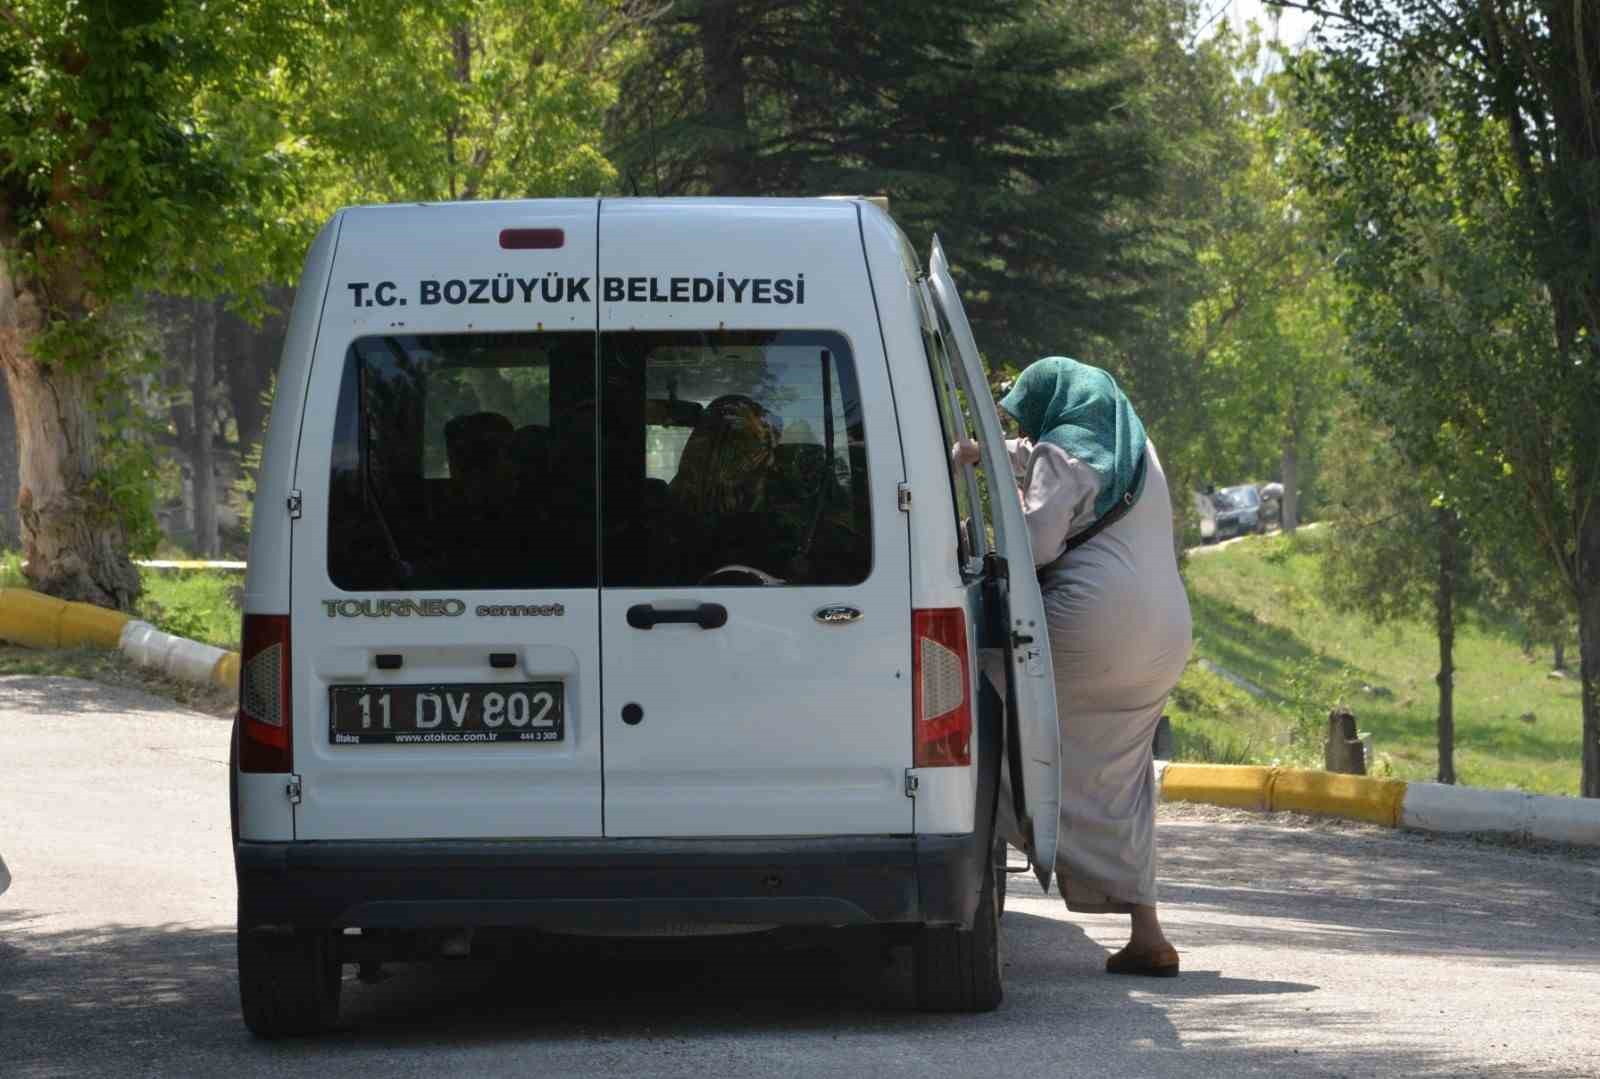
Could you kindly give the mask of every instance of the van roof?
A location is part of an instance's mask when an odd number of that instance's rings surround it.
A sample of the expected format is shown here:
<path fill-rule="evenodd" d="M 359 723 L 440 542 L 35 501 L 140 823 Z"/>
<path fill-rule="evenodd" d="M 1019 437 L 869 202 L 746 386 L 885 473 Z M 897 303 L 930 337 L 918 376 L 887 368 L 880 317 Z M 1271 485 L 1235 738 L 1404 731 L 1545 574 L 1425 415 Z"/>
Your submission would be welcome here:
<path fill-rule="evenodd" d="M 356 204 L 343 208 L 342 213 L 409 213 L 421 209 L 445 212 L 498 205 L 508 207 L 560 204 L 602 203 L 607 206 L 640 209 L 691 207 L 702 210 L 718 208 L 737 209 L 782 209 L 813 212 L 820 216 L 829 216 L 857 203 L 869 205 L 882 212 L 888 212 L 887 196 L 840 195 L 808 197 L 688 196 L 659 197 L 601 196 L 590 198 L 556 198 Z"/>

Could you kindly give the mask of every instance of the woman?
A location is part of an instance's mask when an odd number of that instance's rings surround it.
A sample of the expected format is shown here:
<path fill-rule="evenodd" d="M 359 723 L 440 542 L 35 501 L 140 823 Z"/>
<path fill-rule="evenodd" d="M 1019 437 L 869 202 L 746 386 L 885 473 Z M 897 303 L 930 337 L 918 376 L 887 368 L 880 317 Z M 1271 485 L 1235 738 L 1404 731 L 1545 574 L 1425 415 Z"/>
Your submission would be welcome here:
<path fill-rule="evenodd" d="M 998 406 L 1015 421 L 1024 439 L 1008 440 L 1043 594 L 1056 681 L 1061 743 L 1061 823 L 1056 872 L 1069 911 L 1130 914 L 1131 940 L 1105 964 L 1111 973 L 1176 976 L 1180 960 L 1158 922 L 1154 873 L 1154 789 L 1151 762 L 1154 731 L 1166 701 L 1185 665 L 1192 645 L 1190 612 L 1176 563 L 1169 490 L 1161 464 L 1134 410 L 1108 373 L 1065 357 L 1049 357 L 1029 365 Z M 958 461 L 976 461 L 977 445 L 964 441 L 955 448 Z M 1015 843 L 1018 835 L 1002 797 L 1002 825 Z"/>

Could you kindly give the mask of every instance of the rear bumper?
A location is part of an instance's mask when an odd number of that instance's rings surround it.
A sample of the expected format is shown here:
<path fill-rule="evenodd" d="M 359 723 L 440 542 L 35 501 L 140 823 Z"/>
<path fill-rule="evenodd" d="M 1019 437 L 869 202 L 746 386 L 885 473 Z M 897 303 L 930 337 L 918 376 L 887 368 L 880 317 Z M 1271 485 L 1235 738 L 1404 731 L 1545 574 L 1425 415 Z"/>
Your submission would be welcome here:
<path fill-rule="evenodd" d="M 804 925 L 971 924 L 989 857 L 988 844 L 978 835 L 692 840 L 326 841 L 271 843 L 240 841 L 235 844 L 240 927 L 454 928 L 495 926 L 564 929 L 648 930 L 690 923 Z"/>

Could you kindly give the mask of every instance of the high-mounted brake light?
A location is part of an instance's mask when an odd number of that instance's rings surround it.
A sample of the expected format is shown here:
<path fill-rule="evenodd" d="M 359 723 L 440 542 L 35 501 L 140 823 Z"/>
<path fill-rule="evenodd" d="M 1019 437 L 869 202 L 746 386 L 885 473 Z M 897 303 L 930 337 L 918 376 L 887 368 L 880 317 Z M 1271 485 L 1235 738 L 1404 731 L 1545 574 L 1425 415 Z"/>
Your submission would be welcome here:
<path fill-rule="evenodd" d="M 292 715 L 290 693 L 290 625 L 288 615 L 246 614 L 243 619 L 238 718 L 240 732 L 239 755 L 240 771 L 250 773 L 286 773 L 292 771 Z"/>
<path fill-rule="evenodd" d="M 971 764 L 972 705 L 964 610 L 957 608 L 912 610 L 913 666 L 914 763 L 915 767 L 962 766 Z"/>
<path fill-rule="evenodd" d="M 499 244 L 502 249 L 515 250 L 542 249 L 557 249 L 564 246 L 564 230 L 557 228 L 507 228 L 499 232 Z"/>

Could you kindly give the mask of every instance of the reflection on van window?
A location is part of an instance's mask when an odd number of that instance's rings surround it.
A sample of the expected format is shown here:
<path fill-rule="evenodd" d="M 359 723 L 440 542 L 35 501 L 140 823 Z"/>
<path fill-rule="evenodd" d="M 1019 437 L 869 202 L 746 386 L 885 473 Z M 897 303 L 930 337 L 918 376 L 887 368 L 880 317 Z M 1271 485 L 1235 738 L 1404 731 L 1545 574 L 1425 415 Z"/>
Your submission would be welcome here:
<path fill-rule="evenodd" d="M 864 429 L 852 356 L 843 335 L 819 332 L 610 333 L 602 335 L 603 400 L 604 582 L 607 586 L 693 587 L 855 584 L 865 579 L 871 566 L 871 538 Z"/>
<path fill-rule="evenodd" d="M 594 334 L 582 332 L 369 337 L 356 341 L 347 352 L 335 429 L 329 512 L 329 570 L 332 583 L 345 590 L 594 587 L 596 571 Z"/>
<path fill-rule="evenodd" d="M 941 338 L 924 329 L 922 335 L 925 352 L 931 374 L 942 436 L 942 446 L 953 447 L 956 439 L 972 437 L 964 413 L 955 410 L 959 395 L 954 388 L 948 355 Z M 953 502 L 956 514 L 957 561 L 965 573 L 978 553 L 972 530 L 985 522 L 974 522 L 972 488 L 968 486 L 966 470 L 956 464 L 952 453 L 947 455 Z"/>

